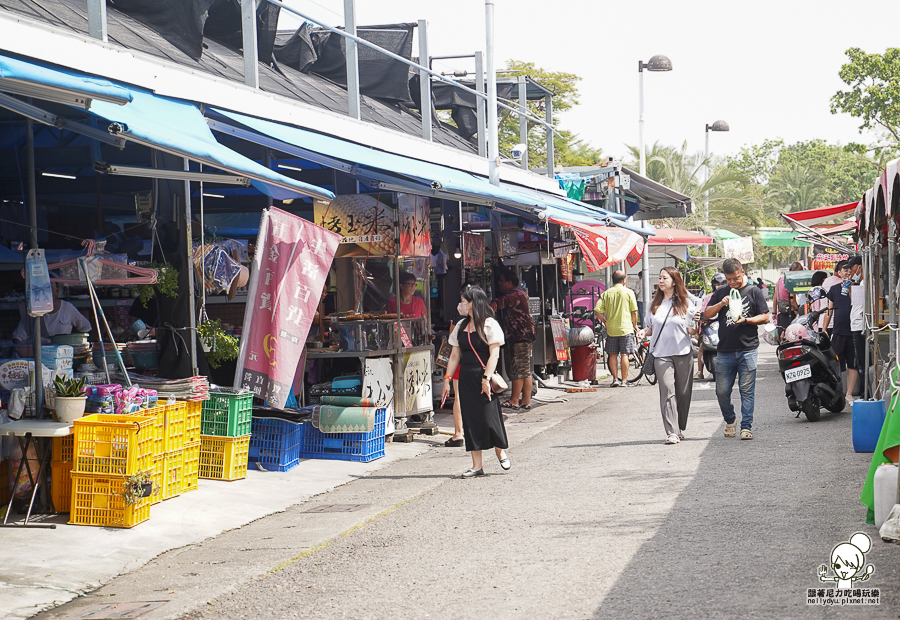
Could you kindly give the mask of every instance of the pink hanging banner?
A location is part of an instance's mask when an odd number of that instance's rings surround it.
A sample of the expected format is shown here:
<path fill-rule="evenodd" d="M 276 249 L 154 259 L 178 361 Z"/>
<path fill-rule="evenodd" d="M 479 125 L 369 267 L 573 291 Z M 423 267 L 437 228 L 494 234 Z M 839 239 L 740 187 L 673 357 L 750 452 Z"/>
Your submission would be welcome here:
<path fill-rule="evenodd" d="M 283 407 L 289 397 L 293 380 L 330 266 L 342 236 L 276 208 L 263 210 L 252 268 L 235 380 L 235 385 L 250 390 L 273 407 Z"/>

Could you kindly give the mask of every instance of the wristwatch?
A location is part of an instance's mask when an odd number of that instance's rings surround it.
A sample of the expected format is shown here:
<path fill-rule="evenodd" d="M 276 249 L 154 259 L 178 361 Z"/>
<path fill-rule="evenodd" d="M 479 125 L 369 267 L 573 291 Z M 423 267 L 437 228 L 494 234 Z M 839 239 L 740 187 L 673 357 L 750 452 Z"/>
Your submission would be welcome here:
<path fill-rule="evenodd" d="M 485 380 L 487 380 L 490 378 L 486 375 L 484 375 L 481 377 Z"/>

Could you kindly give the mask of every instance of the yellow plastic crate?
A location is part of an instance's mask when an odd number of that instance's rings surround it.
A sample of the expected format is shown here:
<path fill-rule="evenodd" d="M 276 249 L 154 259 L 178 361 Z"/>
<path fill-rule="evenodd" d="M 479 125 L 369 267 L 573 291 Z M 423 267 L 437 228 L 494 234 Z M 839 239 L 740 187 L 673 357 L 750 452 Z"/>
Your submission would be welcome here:
<path fill-rule="evenodd" d="M 201 441 L 200 436 L 202 409 L 203 401 L 177 401 L 185 405 L 185 438 L 184 442 L 186 446 L 193 443 L 198 443 Z"/>
<path fill-rule="evenodd" d="M 201 442 L 197 441 L 187 445 L 184 450 L 184 484 L 181 492 L 193 491 L 198 488 L 200 456 L 200 450 Z"/>
<path fill-rule="evenodd" d="M 126 506 L 123 491 L 126 476 L 119 475 L 107 476 L 91 474 L 86 475 L 73 472 L 72 477 L 73 488 L 69 524 L 124 528 L 130 528 L 148 519 L 150 515 L 151 497 L 143 498 L 137 504 Z"/>
<path fill-rule="evenodd" d="M 153 491 L 150 497 L 150 505 L 155 505 L 163 500 L 164 474 L 164 459 L 165 455 L 160 456 L 154 456 L 152 471 L 150 477 Z"/>
<path fill-rule="evenodd" d="M 70 463 L 73 461 L 74 439 L 74 433 L 63 437 L 54 437 L 52 440 L 52 459 L 56 462 L 66 462 Z"/>
<path fill-rule="evenodd" d="M 163 483 L 161 489 L 162 500 L 166 500 L 181 494 L 184 486 L 184 453 L 182 449 L 177 451 L 168 453 L 162 458 Z"/>
<path fill-rule="evenodd" d="M 51 464 L 51 497 L 54 507 L 57 512 L 69 512 L 72 493 L 72 480 L 71 475 L 72 461 L 67 462 L 53 461 Z"/>
<path fill-rule="evenodd" d="M 130 475 L 140 470 L 151 470 L 156 436 L 154 428 L 155 416 L 93 414 L 75 421 L 74 425 L 75 435 L 73 473 L 85 474 Z"/>
<path fill-rule="evenodd" d="M 250 434 L 239 437 L 224 437 L 201 435 L 199 478 L 205 479 L 234 480 L 246 477 L 249 450 Z"/>
<path fill-rule="evenodd" d="M 156 420 L 154 430 L 154 455 L 158 456 L 181 449 L 185 446 L 185 403 L 180 402 L 170 405 L 160 405 L 151 409 L 141 410 L 132 414 L 136 416 L 152 416 Z"/>

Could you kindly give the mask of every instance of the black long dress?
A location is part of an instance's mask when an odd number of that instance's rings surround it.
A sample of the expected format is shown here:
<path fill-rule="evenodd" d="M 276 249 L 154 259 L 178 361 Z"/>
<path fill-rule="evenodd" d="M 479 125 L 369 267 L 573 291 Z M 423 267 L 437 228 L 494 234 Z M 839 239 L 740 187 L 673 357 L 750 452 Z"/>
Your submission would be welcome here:
<path fill-rule="evenodd" d="M 475 451 L 488 450 L 495 447 L 503 449 L 508 449 L 508 441 L 500 410 L 500 401 L 498 395 L 492 395 L 490 402 L 482 391 L 482 378 L 485 373 L 484 369 L 473 351 L 468 334 L 463 325 L 458 332 L 458 341 L 461 354 L 459 376 L 459 394 L 462 417 L 466 451 Z M 489 347 L 476 332 L 471 332 L 471 342 L 483 362 L 487 363 L 490 354 Z"/>

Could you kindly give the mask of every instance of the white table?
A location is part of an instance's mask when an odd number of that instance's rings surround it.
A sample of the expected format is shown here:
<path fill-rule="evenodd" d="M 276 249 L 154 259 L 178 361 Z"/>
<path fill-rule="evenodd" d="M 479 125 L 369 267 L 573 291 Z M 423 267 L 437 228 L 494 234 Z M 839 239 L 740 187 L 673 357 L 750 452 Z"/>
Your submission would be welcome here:
<path fill-rule="evenodd" d="M 46 478 L 47 460 L 50 454 L 50 439 L 57 437 L 65 437 L 73 432 L 73 424 L 50 420 L 24 419 L 0 425 L 0 434 L 16 436 L 18 439 L 22 453 L 22 458 L 11 489 L 10 501 L 2 523 L 0 527 L 41 527 L 55 529 L 55 524 L 28 523 L 39 486 Z M 32 486 L 32 492 L 27 513 L 23 523 L 7 523 L 11 510 L 17 484 L 24 466 Z M 37 473 L 33 474 L 28 463 L 27 452 L 32 442 L 35 446 L 38 457 L 39 467 Z"/>

